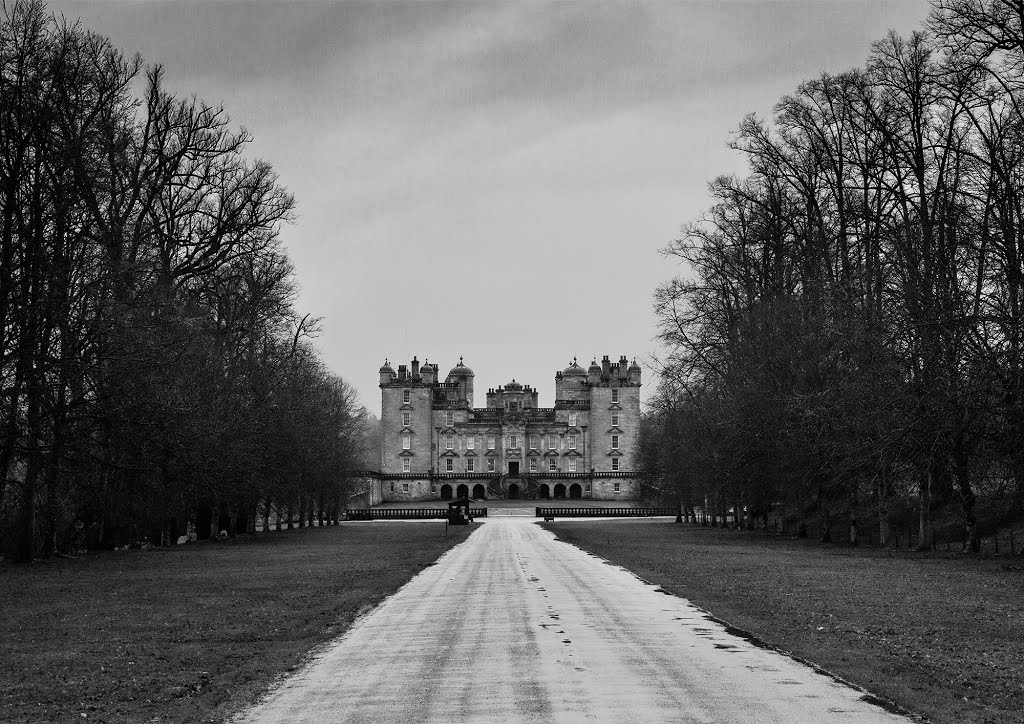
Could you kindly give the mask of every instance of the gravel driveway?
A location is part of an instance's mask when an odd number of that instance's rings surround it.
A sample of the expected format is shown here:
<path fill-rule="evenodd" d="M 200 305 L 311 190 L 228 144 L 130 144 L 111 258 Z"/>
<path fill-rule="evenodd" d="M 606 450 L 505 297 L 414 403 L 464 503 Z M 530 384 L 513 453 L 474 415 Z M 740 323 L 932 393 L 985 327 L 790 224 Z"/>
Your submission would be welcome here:
<path fill-rule="evenodd" d="M 909 722 L 862 699 L 862 693 L 791 659 L 730 634 L 684 600 L 663 593 L 624 570 L 560 541 L 528 519 L 508 516 L 480 523 L 475 533 L 366 616 L 235 721 L 241 724 L 360 722 L 786 722 Z"/>

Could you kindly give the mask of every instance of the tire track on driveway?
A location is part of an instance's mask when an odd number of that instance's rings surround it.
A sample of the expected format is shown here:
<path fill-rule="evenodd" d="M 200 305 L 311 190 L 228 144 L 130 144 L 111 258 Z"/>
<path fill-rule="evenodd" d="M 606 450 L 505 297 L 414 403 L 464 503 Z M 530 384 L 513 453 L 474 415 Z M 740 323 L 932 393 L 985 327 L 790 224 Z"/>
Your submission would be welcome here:
<path fill-rule="evenodd" d="M 664 593 L 625 570 L 560 541 L 528 519 L 506 517 L 485 521 L 469 538 L 425 570 L 269 693 L 265 700 L 233 719 L 236 724 L 375 722 L 650 722 L 849 722 L 887 724 L 910 721 L 861 699 L 862 693 L 785 656 L 732 635 L 685 600 Z"/>

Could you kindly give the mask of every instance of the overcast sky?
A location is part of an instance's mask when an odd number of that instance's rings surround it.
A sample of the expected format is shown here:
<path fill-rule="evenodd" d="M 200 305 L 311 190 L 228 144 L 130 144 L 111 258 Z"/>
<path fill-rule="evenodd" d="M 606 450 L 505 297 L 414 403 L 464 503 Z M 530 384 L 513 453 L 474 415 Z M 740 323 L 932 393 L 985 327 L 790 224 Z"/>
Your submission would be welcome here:
<path fill-rule="evenodd" d="M 109 37 L 120 47 L 165 65 L 170 88 L 225 104 L 234 121 L 255 134 L 251 154 L 269 160 L 298 201 L 298 222 L 282 230 L 302 284 L 301 311 L 326 317 L 318 344 L 328 365 L 356 387 L 364 404 L 379 415 L 378 369 L 386 357 L 396 366 L 416 355 L 441 365 L 442 375 L 463 356 L 476 373 L 477 405 L 483 404 L 483 391 L 515 379 L 538 388 L 542 406 L 554 404 L 554 370 L 606 354 L 640 359 L 648 395 L 655 383 L 644 360 L 656 352 L 650 294 L 677 270 L 658 252 L 708 206 L 707 182 L 719 174 L 742 171 L 741 159 L 725 148 L 732 131 L 748 111 L 769 118 L 774 103 L 805 79 L 862 65 L 873 42 L 891 28 L 905 34 L 919 27 L 928 10 L 926 0 L 727 0 L 660 2 L 456 3 L 428 2 L 61 1 L 49 6 Z"/>

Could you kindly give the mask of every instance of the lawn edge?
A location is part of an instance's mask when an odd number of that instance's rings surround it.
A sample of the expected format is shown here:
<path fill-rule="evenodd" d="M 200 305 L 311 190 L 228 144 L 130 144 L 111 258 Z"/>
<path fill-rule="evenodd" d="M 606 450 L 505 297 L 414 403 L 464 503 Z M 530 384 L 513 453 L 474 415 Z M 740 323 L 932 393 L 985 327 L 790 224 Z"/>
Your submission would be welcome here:
<path fill-rule="evenodd" d="M 297 663 L 289 669 L 278 673 L 270 683 L 263 687 L 256 699 L 237 707 L 232 707 L 233 711 L 224 712 L 220 721 L 224 724 L 247 724 L 242 717 L 260 706 L 288 683 L 289 680 L 311 666 L 331 648 L 360 627 L 388 601 L 430 568 L 434 567 L 455 550 L 466 544 L 480 529 L 477 525 L 464 540 L 446 550 L 432 562 L 425 565 L 404 583 L 388 595 L 375 602 L 367 604 L 357 611 L 350 623 L 341 631 L 329 639 L 316 644 L 305 652 Z"/>
<path fill-rule="evenodd" d="M 536 521 L 538 525 L 552 534 L 556 541 L 574 547 L 583 552 L 625 571 L 647 585 L 655 587 L 656 591 L 679 598 L 702 613 L 707 619 L 724 627 L 727 633 L 744 639 L 756 646 L 778 653 L 809 667 L 817 673 L 824 675 L 853 690 L 862 693 L 861 700 L 880 707 L 891 713 L 906 717 L 924 724 L 931 724 L 932 720 L 924 715 L 909 709 L 894 700 L 877 694 L 812 661 L 763 639 L 755 634 L 732 624 L 695 603 L 690 599 L 676 590 L 674 586 L 657 583 L 648 580 L 629 568 L 561 538 L 544 522 Z"/>

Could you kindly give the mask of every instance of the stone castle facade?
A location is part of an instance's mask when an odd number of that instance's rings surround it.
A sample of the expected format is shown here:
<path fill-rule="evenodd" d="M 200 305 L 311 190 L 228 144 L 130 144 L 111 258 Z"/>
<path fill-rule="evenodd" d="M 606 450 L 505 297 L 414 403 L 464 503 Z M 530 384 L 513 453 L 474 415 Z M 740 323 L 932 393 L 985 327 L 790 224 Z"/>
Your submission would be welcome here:
<path fill-rule="evenodd" d="M 633 465 L 640 419 L 639 398 L 641 367 L 623 357 L 612 363 L 607 355 L 599 365 L 595 360 L 587 370 L 574 363 L 555 374 L 555 407 L 539 408 L 537 390 L 514 381 L 486 392 L 486 407 L 474 407 L 474 372 L 460 360 L 441 382 L 438 366 L 412 359 L 410 366 L 399 365 L 397 372 L 386 362 L 380 370 L 382 413 L 381 491 L 384 501 L 423 501 L 468 497 L 476 499 L 527 499 L 570 498 L 605 500 L 633 500 L 639 493 Z"/>

